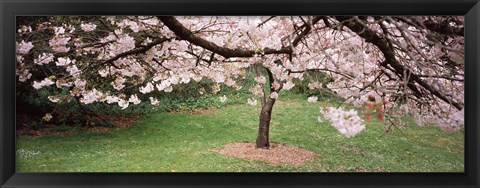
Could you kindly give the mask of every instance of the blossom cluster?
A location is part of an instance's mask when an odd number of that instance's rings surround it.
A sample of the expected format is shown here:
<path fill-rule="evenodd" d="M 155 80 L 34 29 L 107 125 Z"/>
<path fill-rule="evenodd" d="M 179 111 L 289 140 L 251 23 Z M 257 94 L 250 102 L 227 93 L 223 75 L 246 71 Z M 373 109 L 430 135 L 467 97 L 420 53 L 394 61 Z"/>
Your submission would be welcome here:
<path fill-rule="evenodd" d="M 327 107 L 322 109 L 320 109 L 320 113 L 324 116 L 324 118 L 330 121 L 332 126 L 338 130 L 339 132 L 347 137 L 351 137 L 354 136 L 359 133 L 364 129 L 365 129 L 362 118 L 359 117 L 357 111 L 356 111 L 352 109 L 347 111 L 342 108 Z"/>
<path fill-rule="evenodd" d="M 82 30 L 84 30 L 86 32 L 90 32 L 96 29 L 97 26 L 95 24 L 91 23 L 81 23 L 81 25 L 80 25 Z"/>
<path fill-rule="evenodd" d="M 122 17 L 100 17 L 93 23 L 86 20 L 70 25 L 45 22 L 36 25 L 33 32 L 31 26 L 18 26 L 16 49 L 17 67 L 16 73 L 20 82 L 25 82 L 37 89 L 55 84 L 59 88 L 70 89 L 73 94 L 82 97 L 82 103 L 101 102 L 116 103 L 124 109 L 130 104 L 140 104 L 140 99 L 135 93 L 121 94 L 128 88 L 133 88 L 137 94 L 149 94 L 156 89 L 160 92 L 172 92 L 174 85 L 209 79 L 214 83 L 208 91 L 218 93 L 222 84 L 239 90 L 238 77 L 246 78 L 245 73 L 252 65 L 266 68 L 271 72 L 274 79 L 260 75 L 254 78 L 256 83 L 249 91 L 256 96 L 278 99 L 280 89 L 289 90 L 295 86 L 294 81 L 302 80 L 307 75 L 311 81 L 308 85 L 309 89 L 334 93 L 350 103 L 371 108 L 378 100 L 380 111 L 390 110 L 395 103 L 389 100 L 402 95 L 420 100 L 419 103 L 408 102 L 399 109 L 416 116 L 419 124 L 434 123 L 446 130 L 458 130 L 463 123 L 463 110 L 456 110 L 464 105 L 463 82 L 440 78 L 445 73 L 459 73 L 450 77 L 457 80 L 464 80 L 462 49 L 463 37 L 447 37 L 447 44 L 431 45 L 416 39 L 425 38 L 426 34 L 405 23 L 397 23 L 393 20 L 383 23 L 387 30 L 392 33 L 403 33 L 406 37 L 383 36 L 394 45 L 393 51 L 399 64 L 411 73 L 426 76 L 419 78 L 435 90 L 458 104 L 453 111 L 452 104 L 440 103 L 438 98 L 419 98 L 402 79 L 408 77 L 382 66 L 380 62 L 385 58 L 375 45 L 368 42 L 357 33 L 347 29 L 333 33 L 324 21 L 337 25 L 343 24 L 334 17 L 324 17 L 326 19 L 310 26 L 314 34 L 307 34 L 296 46 L 292 44 L 306 23 L 310 23 L 314 17 L 235 17 L 234 19 L 226 17 L 177 17 L 178 21 L 197 36 L 224 48 L 235 50 L 255 50 L 254 57 L 225 57 L 214 51 L 206 49 L 176 35 L 155 16 L 124 16 Z M 342 134 L 353 135 L 360 131 L 362 123 L 357 121 L 353 112 L 326 108 L 324 114 Z M 382 32 L 376 19 L 369 17 L 365 22 L 366 29 Z M 266 49 L 280 49 L 285 46 L 292 50 L 291 54 L 266 54 Z M 448 57 L 459 65 L 450 71 L 442 57 Z M 316 81 L 310 77 L 310 71 L 321 72 L 322 77 L 317 77 Z M 421 93 L 430 93 L 421 85 L 414 83 Z M 159 37 L 167 39 L 160 44 L 150 45 L 153 41 L 158 41 Z M 253 98 L 248 98 L 247 103 L 255 106 L 258 102 Z M 445 45 L 455 48 L 457 52 L 441 49 Z M 306 100 L 311 103 L 318 101 L 318 97 L 312 96 Z M 43 81 L 29 81 L 33 74 L 35 79 L 46 77 Z M 158 105 L 159 101 L 154 98 L 150 98 L 151 105 Z M 275 90 L 266 94 L 264 88 L 270 86 Z M 414 111 L 419 107 L 421 102 L 429 107 Z M 48 41 L 37 40 L 38 33 Z M 98 29 L 104 26 L 108 27 L 111 31 Z M 203 94 L 207 92 L 203 87 L 198 92 Z M 371 95 L 376 99 L 366 103 Z M 114 94 L 107 92 L 113 86 Z M 338 116 L 349 116 L 345 118 L 331 118 Z M 227 97 L 221 97 L 221 101 L 225 102 Z M 94 24 L 102 22 L 102 26 Z M 100 90 L 110 94 L 102 94 Z M 75 28 L 81 31 L 75 33 Z M 269 81 L 271 85 L 264 86 Z"/>
<path fill-rule="evenodd" d="M 37 88 L 37 90 L 47 86 L 53 85 L 54 83 L 53 81 L 48 78 L 45 78 L 45 79 L 39 82 L 35 81 L 34 80 L 33 86 L 36 90 Z"/>
<path fill-rule="evenodd" d="M 71 38 L 63 35 L 57 35 L 59 36 L 54 36 L 49 42 L 50 47 L 56 52 L 67 52 L 71 49 L 70 48 L 66 46 Z"/>
<path fill-rule="evenodd" d="M 256 106 L 257 104 L 257 100 L 253 98 L 248 98 L 247 101 L 247 103 L 253 106 Z"/>
<path fill-rule="evenodd" d="M 32 43 L 33 42 L 25 42 L 23 39 L 19 44 L 17 41 L 16 46 L 17 49 L 16 50 L 18 54 L 24 55 L 28 53 L 34 46 Z"/>
<path fill-rule="evenodd" d="M 47 53 L 49 54 L 43 53 L 37 56 L 39 57 L 35 59 L 34 62 L 35 64 L 40 65 L 44 65 L 49 63 L 53 61 L 54 57 L 53 54 Z"/>
<path fill-rule="evenodd" d="M 227 101 L 227 97 L 224 95 L 220 97 L 220 101 L 223 103 L 225 103 Z"/>
<path fill-rule="evenodd" d="M 312 103 L 318 101 L 318 97 L 316 96 L 310 96 L 312 97 L 308 97 L 307 101 Z"/>

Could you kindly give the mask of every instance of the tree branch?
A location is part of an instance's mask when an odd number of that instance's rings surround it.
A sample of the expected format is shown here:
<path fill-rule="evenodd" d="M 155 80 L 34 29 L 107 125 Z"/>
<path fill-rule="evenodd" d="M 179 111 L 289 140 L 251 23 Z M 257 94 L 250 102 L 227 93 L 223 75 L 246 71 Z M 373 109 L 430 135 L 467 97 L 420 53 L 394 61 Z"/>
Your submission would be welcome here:
<path fill-rule="evenodd" d="M 422 96 L 420 92 L 415 88 L 414 81 L 418 84 L 440 99 L 452 105 L 459 110 L 463 109 L 463 104 L 457 102 L 449 99 L 445 96 L 422 80 L 415 74 L 408 69 L 404 67 L 401 63 L 396 60 L 394 49 L 390 48 L 387 41 L 379 36 L 371 29 L 366 27 L 361 24 L 351 20 L 351 17 L 347 16 L 339 16 L 334 18 L 341 22 L 344 22 L 344 25 L 361 37 L 365 39 L 365 41 L 373 44 L 378 47 L 380 51 L 384 54 L 385 61 L 380 64 L 385 67 L 389 65 L 394 69 L 397 74 L 401 77 L 402 74 L 407 73 L 410 75 L 407 86 L 413 91 L 418 94 Z"/>
<path fill-rule="evenodd" d="M 253 57 L 254 55 L 259 53 L 254 50 L 232 49 L 224 47 L 219 46 L 212 42 L 206 40 L 200 37 L 196 36 L 188 29 L 181 24 L 178 20 L 171 16 L 157 16 L 165 25 L 179 37 L 183 40 L 187 40 L 191 43 L 209 50 L 226 58 L 237 57 Z M 282 47 L 281 49 L 277 50 L 269 48 L 264 48 L 262 52 L 266 55 L 269 54 L 293 54 L 293 49 L 286 47 Z"/>

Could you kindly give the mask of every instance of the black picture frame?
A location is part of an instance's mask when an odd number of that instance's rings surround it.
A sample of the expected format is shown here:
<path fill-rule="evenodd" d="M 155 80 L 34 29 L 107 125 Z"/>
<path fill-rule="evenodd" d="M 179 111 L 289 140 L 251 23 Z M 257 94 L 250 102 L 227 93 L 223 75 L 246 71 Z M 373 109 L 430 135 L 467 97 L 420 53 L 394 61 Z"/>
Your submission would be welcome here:
<path fill-rule="evenodd" d="M 463 187 L 479 187 L 479 150 L 480 146 L 479 139 L 478 119 L 480 71 L 479 66 L 480 5 L 479 0 L 321 0 L 195 0 L 160 0 L 155 1 L 145 0 L 67 0 L 1 0 L 0 7 L 1 30 L 0 35 L 0 81 L 1 85 L 0 104 L 0 187 L 144 187 L 292 187 Z M 466 56 L 465 107 L 465 173 L 15 173 L 15 20 L 15 16 L 22 15 L 465 15 L 465 52 Z"/>

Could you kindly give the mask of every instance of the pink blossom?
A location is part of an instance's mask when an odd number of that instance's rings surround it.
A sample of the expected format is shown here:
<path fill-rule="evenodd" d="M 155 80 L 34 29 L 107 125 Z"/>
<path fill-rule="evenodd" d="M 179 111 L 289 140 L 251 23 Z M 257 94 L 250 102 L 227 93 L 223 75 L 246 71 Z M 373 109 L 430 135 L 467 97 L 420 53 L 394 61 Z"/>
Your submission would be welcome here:
<path fill-rule="evenodd" d="M 277 99 L 278 97 L 278 93 L 276 92 L 271 92 L 270 94 L 270 98 L 273 99 Z"/>
<path fill-rule="evenodd" d="M 66 46 L 68 42 L 71 38 L 70 37 L 66 37 L 62 35 L 60 36 L 56 36 L 52 38 L 49 42 L 50 47 L 56 52 L 68 52 L 70 48 Z"/>
<path fill-rule="evenodd" d="M 118 101 L 118 105 L 120 106 L 122 110 L 127 108 L 129 106 L 129 102 L 123 99 L 119 99 Z"/>
<path fill-rule="evenodd" d="M 83 94 L 82 92 L 83 98 L 80 99 L 80 103 L 81 102 L 84 104 L 88 104 L 99 101 L 100 99 L 104 97 L 104 94 L 101 92 L 95 89 L 92 90 L 83 92 Z"/>
<path fill-rule="evenodd" d="M 72 83 L 68 82 L 67 82 L 63 79 L 58 79 L 56 82 L 56 84 L 57 88 L 68 87 L 72 86 Z"/>
<path fill-rule="evenodd" d="M 55 35 L 61 35 L 65 33 L 65 28 L 61 27 L 53 27 Z"/>
<path fill-rule="evenodd" d="M 29 68 L 28 70 L 25 63 L 20 63 L 20 66 L 18 66 L 16 71 L 16 75 L 19 76 L 19 80 L 20 82 L 24 82 L 29 79 L 30 79 L 32 75 L 29 70 Z"/>
<path fill-rule="evenodd" d="M 54 82 L 48 78 L 45 78 L 45 79 L 39 82 L 35 81 L 34 80 L 33 87 L 38 90 L 39 89 L 43 87 L 49 86 L 54 84 Z"/>
<path fill-rule="evenodd" d="M 247 100 L 248 104 L 253 105 L 251 106 L 256 106 L 257 104 L 257 100 L 253 98 L 248 98 Z"/>
<path fill-rule="evenodd" d="M 250 92 L 255 95 L 257 95 L 257 96 L 262 94 L 262 87 L 260 85 L 256 85 L 250 89 Z"/>
<path fill-rule="evenodd" d="M 35 64 L 42 65 L 47 64 L 53 61 L 54 56 L 52 55 L 54 54 L 47 53 L 49 54 L 43 53 L 42 54 L 37 56 L 39 57 L 35 59 L 34 62 Z"/>
<path fill-rule="evenodd" d="M 125 27 L 129 27 L 133 32 L 137 32 L 141 29 L 139 25 L 136 22 L 126 19 L 123 20 L 117 25 L 123 28 Z"/>
<path fill-rule="evenodd" d="M 126 80 L 126 79 L 122 77 L 117 77 L 114 82 L 111 83 L 111 85 L 115 88 L 113 89 L 120 90 L 122 89 L 126 86 L 123 84 Z"/>
<path fill-rule="evenodd" d="M 152 97 L 148 98 L 150 99 L 151 105 L 156 106 L 158 106 L 160 102 L 159 101 L 157 98 Z"/>
<path fill-rule="evenodd" d="M 266 78 L 263 76 L 259 76 L 255 78 L 255 82 L 256 81 L 261 84 L 265 84 L 266 82 Z"/>
<path fill-rule="evenodd" d="M 311 102 L 312 103 L 317 101 L 318 99 L 318 97 L 316 96 L 310 96 L 312 97 L 308 97 L 308 102 Z"/>
<path fill-rule="evenodd" d="M 55 103 L 59 102 L 59 98 L 58 98 L 54 96 L 48 96 L 48 98 L 51 102 Z"/>
<path fill-rule="evenodd" d="M 84 30 L 85 32 L 89 32 L 92 31 L 96 29 L 96 25 L 92 23 L 81 23 L 81 25 L 80 25 L 83 31 Z"/>
<path fill-rule="evenodd" d="M 81 73 L 81 69 L 80 71 L 76 65 L 70 65 L 72 66 L 68 66 L 66 70 L 68 71 L 70 75 L 75 75 Z"/>
<path fill-rule="evenodd" d="M 308 85 L 309 89 L 318 89 L 322 88 L 322 83 L 318 82 L 312 82 L 314 83 L 309 83 Z"/>
<path fill-rule="evenodd" d="M 151 82 L 148 82 L 146 86 L 142 87 L 139 88 L 139 91 L 144 94 L 145 94 L 149 93 L 155 89 L 155 88 Z"/>
<path fill-rule="evenodd" d="M 169 87 L 170 87 L 171 84 L 170 81 L 166 80 L 160 83 L 161 84 L 156 84 L 156 87 L 158 91 L 162 91 Z"/>
<path fill-rule="evenodd" d="M 68 57 L 66 58 L 61 57 L 57 59 L 56 65 L 59 66 L 65 66 L 71 63 L 71 61 Z"/>
<path fill-rule="evenodd" d="M 168 92 L 172 92 L 173 91 L 173 87 L 171 86 L 168 87 L 163 90 L 168 93 Z"/>
<path fill-rule="evenodd" d="M 360 132 L 365 128 L 365 125 L 363 125 L 363 120 L 358 115 L 357 111 L 356 111 L 352 109 L 348 111 L 346 111 L 342 108 L 326 107 L 328 108 L 321 109 L 320 112 L 325 118 L 331 122 L 333 127 L 337 129 L 339 132 L 347 137 L 351 137 L 354 136 Z"/>
<path fill-rule="evenodd" d="M 49 122 L 53 117 L 50 113 L 46 113 L 44 117 L 42 117 L 43 120 L 47 122 Z"/>
<path fill-rule="evenodd" d="M 137 96 L 136 94 L 132 95 L 131 95 L 129 99 L 129 102 L 131 102 L 136 105 L 140 103 L 141 101 Z"/>
<path fill-rule="evenodd" d="M 220 97 L 220 101 L 223 103 L 225 103 L 227 99 L 228 98 L 224 95 Z"/>
<path fill-rule="evenodd" d="M 16 42 L 17 52 L 18 54 L 22 54 L 23 55 L 28 54 L 28 52 L 35 46 L 31 43 L 33 42 L 28 42 L 28 43 L 23 40 L 20 43 Z"/>
<path fill-rule="evenodd" d="M 27 26 L 23 25 L 16 31 L 20 34 L 24 34 L 32 32 L 32 30 L 31 26 Z"/>
<path fill-rule="evenodd" d="M 135 42 L 134 38 L 129 36 L 130 35 L 123 35 L 118 41 L 118 45 L 120 48 L 122 52 L 130 50 L 134 48 L 135 48 Z"/>
<path fill-rule="evenodd" d="M 98 70 L 99 75 L 102 77 L 107 77 L 107 76 L 109 72 L 109 70 L 107 69 L 100 69 L 102 70 Z"/>
<path fill-rule="evenodd" d="M 217 83 L 221 83 L 225 81 L 225 76 L 222 74 L 217 73 L 217 74 L 214 75 L 213 80 Z"/>
<path fill-rule="evenodd" d="M 105 100 L 108 104 L 117 103 L 118 103 L 120 99 L 118 97 L 114 96 L 107 96 L 105 99 Z"/>
<path fill-rule="evenodd" d="M 273 86 L 275 89 L 276 90 L 280 89 L 281 86 L 280 83 L 279 83 L 275 81 L 273 84 Z"/>
<path fill-rule="evenodd" d="M 288 81 L 284 84 L 283 89 L 288 90 L 289 90 L 295 86 L 295 84 L 293 82 L 289 81 Z"/>
<path fill-rule="evenodd" d="M 77 78 L 74 82 L 74 83 L 77 88 L 84 88 L 86 84 L 86 81 L 85 81 L 81 79 Z"/>

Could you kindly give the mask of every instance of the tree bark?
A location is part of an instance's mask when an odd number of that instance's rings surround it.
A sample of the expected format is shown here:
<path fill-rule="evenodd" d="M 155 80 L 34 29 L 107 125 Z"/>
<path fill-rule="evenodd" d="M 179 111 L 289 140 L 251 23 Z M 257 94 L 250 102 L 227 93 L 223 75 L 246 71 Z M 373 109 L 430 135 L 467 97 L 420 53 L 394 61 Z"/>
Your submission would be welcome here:
<path fill-rule="evenodd" d="M 262 109 L 259 115 L 259 123 L 258 134 L 256 142 L 256 147 L 258 148 L 262 148 L 267 149 L 270 147 L 269 140 L 269 132 L 271 117 L 273 106 L 276 100 L 274 99 L 268 98 L 266 102 L 262 107 Z"/>

